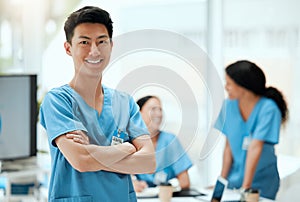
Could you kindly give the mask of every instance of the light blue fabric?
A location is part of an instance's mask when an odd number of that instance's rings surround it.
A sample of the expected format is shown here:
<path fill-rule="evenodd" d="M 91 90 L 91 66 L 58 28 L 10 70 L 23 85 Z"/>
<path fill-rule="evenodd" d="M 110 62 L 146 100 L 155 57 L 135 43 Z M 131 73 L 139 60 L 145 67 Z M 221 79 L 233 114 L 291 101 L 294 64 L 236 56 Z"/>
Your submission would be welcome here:
<path fill-rule="evenodd" d="M 0 189 L 5 189 L 6 187 L 6 181 L 7 181 L 6 177 L 0 177 Z"/>
<path fill-rule="evenodd" d="M 54 140 L 59 136 L 70 131 L 79 130 L 86 131 L 92 144 L 102 145 L 110 145 L 114 131 L 120 129 L 127 132 L 127 136 L 125 141 L 131 141 L 140 135 L 149 134 L 139 112 L 139 109 L 132 97 L 128 95 L 103 86 L 104 94 L 104 104 L 100 116 L 97 111 L 86 104 L 79 94 L 74 91 L 69 85 L 65 85 L 58 88 L 52 89 L 45 97 L 40 110 L 40 118 L 42 126 L 47 130 L 52 161 L 52 169 L 49 190 L 49 201 L 57 202 L 86 201 L 90 202 L 109 201 L 115 202 L 136 201 L 136 196 L 133 187 L 130 175 L 104 171 L 90 172 L 79 172 L 70 165 L 56 145 Z"/>
<path fill-rule="evenodd" d="M 136 175 L 138 180 L 143 180 L 147 182 L 148 186 L 152 187 L 155 186 L 154 181 L 155 174 L 161 171 L 165 172 L 167 175 L 167 180 L 173 179 L 179 174 L 184 171 L 188 169 L 192 166 L 192 163 L 186 152 L 175 135 L 162 131 L 161 131 L 159 135 L 156 147 L 156 170 L 154 174 L 140 174 Z"/>
<path fill-rule="evenodd" d="M 279 137 L 281 121 L 281 113 L 275 102 L 269 98 L 262 97 L 257 103 L 250 115 L 247 121 L 244 121 L 240 113 L 237 100 L 225 100 L 221 111 L 215 125 L 216 128 L 227 136 L 233 157 L 233 163 L 228 177 L 229 183 L 228 188 L 240 188 L 242 184 L 244 175 L 245 165 L 247 150 L 242 148 L 244 137 L 250 136 L 254 139 L 265 141 L 264 142 L 263 150 L 259 161 L 256 170 L 252 185 L 252 187 L 260 189 L 262 197 L 274 199 L 279 188 L 279 176 L 277 166 L 277 159 L 273 146 L 279 142 Z"/>

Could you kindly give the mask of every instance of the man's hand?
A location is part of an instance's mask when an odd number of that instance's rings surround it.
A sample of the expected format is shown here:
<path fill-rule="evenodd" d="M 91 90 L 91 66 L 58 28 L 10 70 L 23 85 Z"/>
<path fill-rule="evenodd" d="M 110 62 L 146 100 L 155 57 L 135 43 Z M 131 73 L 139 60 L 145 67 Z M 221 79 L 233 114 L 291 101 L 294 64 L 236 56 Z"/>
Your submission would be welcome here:
<path fill-rule="evenodd" d="M 86 145 L 90 144 L 89 139 L 89 138 L 84 132 L 80 130 L 75 130 L 77 131 L 73 131 L 66 134 L 66 136 L 68 139 L 72 139 L 75 142 Z"/>
<path fill-rule="evenodd" d="M 148 187 L 147 183 L 144 181 L 140 181 L 136 179 L 133 179 L 132 182 L 133 182 L 134 190 L 137 192 L 141 192 L 146 188 Z"/>

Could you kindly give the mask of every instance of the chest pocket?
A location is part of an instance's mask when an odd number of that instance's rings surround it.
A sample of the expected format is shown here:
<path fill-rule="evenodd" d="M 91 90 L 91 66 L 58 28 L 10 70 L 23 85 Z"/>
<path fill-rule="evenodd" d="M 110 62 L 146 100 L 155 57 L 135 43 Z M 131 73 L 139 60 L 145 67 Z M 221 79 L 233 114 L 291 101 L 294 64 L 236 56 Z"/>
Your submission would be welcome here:
<path fill-rule="evenodd" d="M 125 132 L 124 141 L 128 141 L 129 139 L 129 135 L 127 129 L 128 124 L 130 119 L 130 111 L 129 100 L 129 96 L 124 93 L 113 93 L 112 96 L 112 114 L 114 118 L 115 123 L 117 127 L 117 130 L 121 130 L 124 134 Z"/>

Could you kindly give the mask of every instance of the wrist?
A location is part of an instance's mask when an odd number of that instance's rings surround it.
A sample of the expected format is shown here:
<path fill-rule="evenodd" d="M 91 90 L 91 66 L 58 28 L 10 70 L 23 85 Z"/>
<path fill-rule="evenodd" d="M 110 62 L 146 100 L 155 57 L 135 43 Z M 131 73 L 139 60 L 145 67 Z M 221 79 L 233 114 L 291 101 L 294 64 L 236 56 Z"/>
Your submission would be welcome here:
<path fill-rule="evenodd" d="M 244 193 L 246 189 L 247 188 L 241 187 L 239 190 L 240 193 Z"/>
<path fill-rule="evenodd" d="M 126 143 L 121 144 L 127 148 L 127 152 L 131 154 L 132 153 L 136 152 L 136 149 L 134 145 L 128 142 L 124 142 Z"/>
<path fill-rule="evenodd" d="M 240 193 L 244 193 L 248 191 L 248 190 L 252 188 L 248 187 L 246 187 L 242 186 L 239 190 Z"/>
<path fill-rule="evenodd" d="M 241 187 L 242 188 L 247 189 L 251 188 L 251 184 L 249 183 L 243 183 Z"/>

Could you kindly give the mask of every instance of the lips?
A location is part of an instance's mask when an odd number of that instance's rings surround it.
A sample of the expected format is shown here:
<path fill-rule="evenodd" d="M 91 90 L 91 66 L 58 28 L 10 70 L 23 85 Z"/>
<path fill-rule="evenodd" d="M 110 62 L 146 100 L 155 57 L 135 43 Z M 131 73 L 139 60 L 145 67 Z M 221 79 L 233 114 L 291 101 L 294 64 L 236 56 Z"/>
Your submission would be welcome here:
<path fill-rule="evenodd" d="M 102 59 L 93 60 L 91 59 L 86 59 L 85 61 L 88 63 L 93 64 L 97 64 L 102 62 L 104 60 Z"/>
<path fill-rule="evenodd" d="M 153 123 L 160 124 L 161 122 L 161 118 L 153 118 L 151 119 Z"/>

